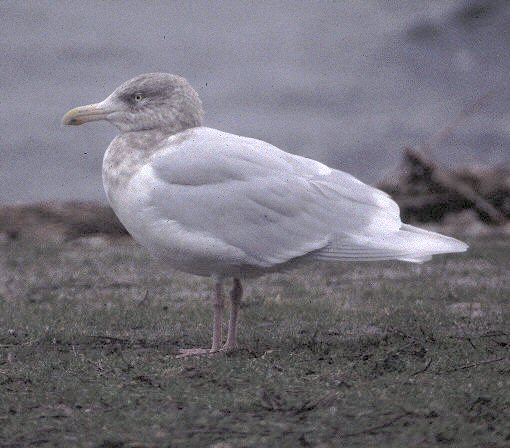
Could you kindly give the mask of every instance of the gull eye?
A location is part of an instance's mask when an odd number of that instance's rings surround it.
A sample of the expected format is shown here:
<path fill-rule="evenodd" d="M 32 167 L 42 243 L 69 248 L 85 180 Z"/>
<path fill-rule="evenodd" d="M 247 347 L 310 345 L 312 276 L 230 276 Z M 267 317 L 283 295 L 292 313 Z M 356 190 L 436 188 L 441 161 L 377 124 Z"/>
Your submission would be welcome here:
<path fill-rule="evenodd" d="M 134 96 L 135 101 L 139 102 L 140 101 L 144 98 L 143 97 L 141 93 L 136 93 Z"/>

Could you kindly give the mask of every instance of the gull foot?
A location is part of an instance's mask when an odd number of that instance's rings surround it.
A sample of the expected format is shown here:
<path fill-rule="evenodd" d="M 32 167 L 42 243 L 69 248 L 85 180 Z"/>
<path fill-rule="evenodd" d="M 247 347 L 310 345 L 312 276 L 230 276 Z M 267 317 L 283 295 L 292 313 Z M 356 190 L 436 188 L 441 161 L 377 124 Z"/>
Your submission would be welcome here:
<path fill-rule="evenodd" d="M 178 350 L 179 354 L 175 356 L 177 357 L 175 358 L 185 358 L 195 356 L 207 356 L 219 353 L 219 350 L 206 349 L 200 348 L 194 348 L 190 349 L 180 349 Z"/>

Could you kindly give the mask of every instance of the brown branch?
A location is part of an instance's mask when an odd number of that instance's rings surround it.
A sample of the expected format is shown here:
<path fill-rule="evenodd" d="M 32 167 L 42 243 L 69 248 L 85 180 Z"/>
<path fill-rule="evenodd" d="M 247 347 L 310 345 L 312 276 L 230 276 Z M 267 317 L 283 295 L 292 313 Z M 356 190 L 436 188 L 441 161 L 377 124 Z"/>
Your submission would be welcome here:
<path fill-rule="evenodd" d="M 420 152 L 408 147 L 405 151 L 406 158 L 412 166 L 420 167 L 423 172 L 427 173 L 430 177 L 430 181 L 472 203 L 479 212 L 487 216 L 490 221 L 495 224 L 503 224 L 506 220 L 504 215 L 483 197 L 479 194 L 468 184 L 447 170 L 441 168 L 429 160 Z"/>

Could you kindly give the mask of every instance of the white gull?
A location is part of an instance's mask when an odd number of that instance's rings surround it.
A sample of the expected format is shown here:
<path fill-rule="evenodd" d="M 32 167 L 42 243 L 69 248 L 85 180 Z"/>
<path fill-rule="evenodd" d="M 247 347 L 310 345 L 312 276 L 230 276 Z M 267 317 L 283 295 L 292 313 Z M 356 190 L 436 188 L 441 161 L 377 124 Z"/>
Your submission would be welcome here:
<path fill-rule="evenodd" d="M 166 73 L 152 73 L 138 76 L 124 83 L 102 102 L 72 109 L 63 116 L 63 124 L 76 125 L 95 120 L 108 120 L 122 132 L 109 145 L 103 160 L 103 183 L 109 202 L 122 223 L 133 237 L 172 268 L 198 275 L 213 277 L 215 282 L 214 324 L 211 349 L 181 349 L 181 355 L 185 356 L 234 350 L 237 345 L 237 322 L 242 292 L 241 279 L 286 269 L 300 262 L 317 260 L 352 261 L 400 260 L 414 262 L 426 261 L 434 254 L 466 251 L 467 245 L 455 239 L 404 224 L 400 220 L 398 205 L 384 192 L 367 185 L 350 175 L 313 160 L 285 152 L 264 141 L 238 136 L 202 126 L 202 104 L 197 94 L 184 78 Z M 226 343 L 222 345 L 222 320 L 224 304 L 223 283 L 232 276 L 231 307 Z"/>

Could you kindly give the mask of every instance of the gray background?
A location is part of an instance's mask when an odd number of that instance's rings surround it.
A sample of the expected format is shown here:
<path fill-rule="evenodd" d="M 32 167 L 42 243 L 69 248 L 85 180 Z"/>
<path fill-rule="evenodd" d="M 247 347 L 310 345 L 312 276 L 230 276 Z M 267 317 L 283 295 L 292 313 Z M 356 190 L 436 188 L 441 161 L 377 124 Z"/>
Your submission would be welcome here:
<path fill-rule="evenodd" d="M 0 59 L 1 64 L 0 127 L 0 203 L 9 203 L 59 199 L 103 199 L 100 171 L 103 152 L 117 131 L 106 123 L 95 123 L 77 128 L 61 128 L 61 115 L 71 107 L 102 100 L 120 83 L 142 72 L 167 71 L 183 75 L 195 86 L 205 104 L 206 125 L 268 141 L 288 151 L 312 157 L 359 176 L 363 181 L 374 182 L 398 163 L 403 146 L 426 144 L 464 109 L 488 94 L 476 110 L 455 126 L 451 135 L 429 148 L 432 156 L 449 165 L 479 162 L 494 165 L 510 162 L 510 93 L 508 88 L 510 67 L 510 1 L 385 1 L 349 0 L 345 1 L 273 2 L 86 2 L 0 2 Z"/>

